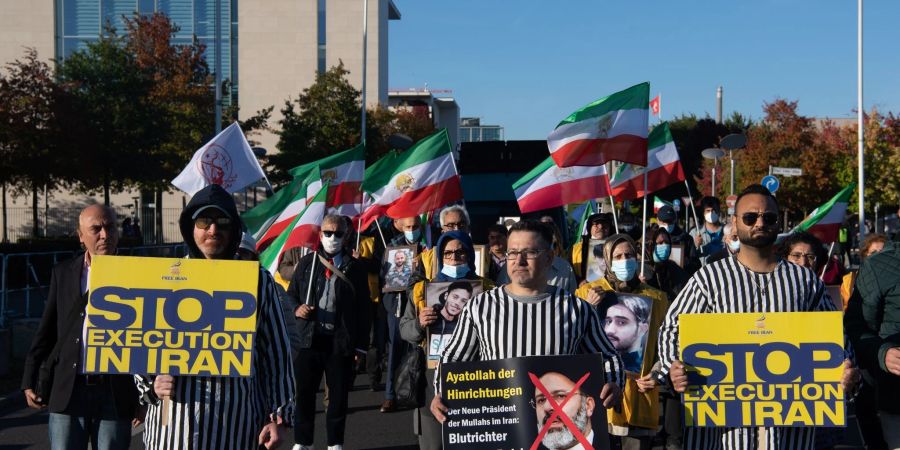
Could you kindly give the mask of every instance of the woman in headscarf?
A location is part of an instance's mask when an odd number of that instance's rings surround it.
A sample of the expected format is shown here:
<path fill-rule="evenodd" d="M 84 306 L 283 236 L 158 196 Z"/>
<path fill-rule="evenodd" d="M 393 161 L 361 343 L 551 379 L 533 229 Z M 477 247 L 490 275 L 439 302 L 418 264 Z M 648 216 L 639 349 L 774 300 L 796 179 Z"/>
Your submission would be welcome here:
<path fill-rule="evenodd" d="M 484 290 L 494 288 L 493 281 L 476 275 L 474 246 L 468 234 L 461 231 L 450 231 L 442 234 L 436 245 L 437 264 L 436 273 L 431 280 L 416 278 L 421 273 L 414 273 L 410 283 L 408 303 L 400 320 L 400 334 L 404 340 L 414 345 L 425 345 L 429 328 L 441 324 L 449 325 L 448 321 L 435 308 L 426 306 L 426 288 L 428 282 L 451 282 L 448 291 L 448 296 L 461 289 L 452 288 L 466 281 L 480 281 Z M 420 450 L 442 449 L 441 424 L 435 419 L 427 406 L 414 410 L 414 433 L 418 435 Z M 427 375 L 426 399 L 434 396 L 433 386 L 434 368 L 428 368 Z M 447 305 L 442 308 L 455 308 L 459 305 L 449 305 L 449 299 Z"/>
<path fill-rule="evenodd" d="M 670 259 L 672 248 L 671 239 L 669 234 L 665 228 L 657 228 L 653 233 L 649 249 L 653 264 L 652 263 L 653 272 L 647 281 L 649 285 L 666 293 L 669 302 L 673 301 L 688 280 L 687 273 L 675 262 Z"/>
<path fill-rule="evenodd" d="M 608 264 L 604 277 L 581 286 L 576 292 L 576 296 L 591 303 L 604 319 L 604 330 L 625 361 L 627 371 L 630 360 L 633 370 L 628 371 L 621 411 L 607 410 L 609 434 L 621 437 L 623 449 L 650 449 L 652 439 L 658 427 L 660 410 L 656 371 L 656 350 L 657 333 L 669 305 L 665 293 L 642 282 L 637 275 L 640 263 L 637 258 L 638 252 L 634 239 L 625 234 L 616 234 L 609 237 L 604 245 L 604 256 Z M 641 358 L 635 361 L 636 354 Z"/>

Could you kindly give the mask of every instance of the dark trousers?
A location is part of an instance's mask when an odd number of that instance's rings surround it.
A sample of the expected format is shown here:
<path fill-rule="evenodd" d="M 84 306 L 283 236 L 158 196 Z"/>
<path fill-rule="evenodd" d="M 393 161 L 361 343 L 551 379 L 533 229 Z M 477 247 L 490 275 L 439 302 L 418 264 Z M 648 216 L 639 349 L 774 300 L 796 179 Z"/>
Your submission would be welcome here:
<path fill-rule="evenodd" d="M 367 365 L 366 370 L 368 374 L 370 383 L 373 389 L 378 387 L 382 379 L 382 373 L 384 369 L 384 361 L 386 353 L 387 331 L 387 321 L 385 309 L 380 303 L 372 303 L 372 344 L 367 356 Z"/>
<path fill-rule="evenodd" d="M 316 395 L 324 372 L 329 395 L 329 400 L 326 413 L 327 445 L 343 445 L 346 422 L 348 395 L 352 376 L 353 356 L 336 355 L 333 348 L 333 337 L 315 335 L 310 348 L 300 349 L 294 364 L 295 375 L 297 383 L 295 442 L 302 445 L 314 445 L 314 427 L 316 404 Z"/>
<path fill-rule="evenodd" d="M 392 301 L 384 303 L 384 308 L 386 312 L 387 320 L 388 339 L 386 380 L 385 389 L 385 400 L 394 400 L 396 394 L 393 385 L 395 373 L 399 366 L 401 359 L 405 352 L 407 345 L 402 339 L 400 335 L 399 324 L 399 318 L 396 314 L 397 308 L 397 302 L 401 300 L 401 295 L 394 296 Z"/>

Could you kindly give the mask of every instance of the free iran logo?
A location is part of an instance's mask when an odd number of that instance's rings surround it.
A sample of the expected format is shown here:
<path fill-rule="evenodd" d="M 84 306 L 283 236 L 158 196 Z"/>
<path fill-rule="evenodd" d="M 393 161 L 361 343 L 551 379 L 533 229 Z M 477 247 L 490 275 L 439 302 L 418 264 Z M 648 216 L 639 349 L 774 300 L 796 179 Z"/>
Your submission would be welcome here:
<path fill-rule="evenodd" d="M 203 152 L 199 161 L 199 169 L 201 174 L 207 183 L 212 184 L 217 184 L 228 190 L 238 177 L 234 170 L 232 160 L 227 151 L 221 146 L 215 143 L 210 143 Z"/>

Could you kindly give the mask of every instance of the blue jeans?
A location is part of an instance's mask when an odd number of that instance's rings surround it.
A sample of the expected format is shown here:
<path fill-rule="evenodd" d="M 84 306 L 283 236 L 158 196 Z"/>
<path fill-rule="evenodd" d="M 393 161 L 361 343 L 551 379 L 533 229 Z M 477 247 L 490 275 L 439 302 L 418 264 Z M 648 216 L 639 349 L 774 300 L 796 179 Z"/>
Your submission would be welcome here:
<path fill-rule="evenodd" d="M 130 447 L 131 433 L 131 419 L 121 419 L 117 417 L 115 402 L 108 398 L 109 392 L 108 385 L 94 386 L 82 386 L 77 382 L 68 408 L 62 413 L 50 413 L 48 429 L 52 450 L 87 450 L 89 441 L 94 450 L 126 450 Z"/>

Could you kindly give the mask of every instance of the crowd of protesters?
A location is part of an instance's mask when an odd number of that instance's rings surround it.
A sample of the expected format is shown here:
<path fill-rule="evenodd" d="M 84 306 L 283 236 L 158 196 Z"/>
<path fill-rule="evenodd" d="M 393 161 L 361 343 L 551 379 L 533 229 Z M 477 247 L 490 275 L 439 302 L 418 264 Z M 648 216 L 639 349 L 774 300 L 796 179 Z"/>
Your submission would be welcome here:
<path fill-rule="evenodd" d="M 429 372 L 428 404 L 418 408 L 399 404 L 396 377 L 407 351 L 425 344 L 426 330 L 467 312 L 455 327 L 440 360 L 497 359 L 521 356 L 517 346 L 499 337 L 493 342 L 479 342 L 472 329 L 545 326 L 529 345 L 540 348 L 546 338 L 565 343 L 561 354 L 598 353 L 604 356 L 607 384 L 600 395 L 613 448 L 648 449 L 657 444 L 669 449 L 822 449 L 840 445 L 849 429 L 827 434 L 812 428 L 685 428 L 679 397 L 687 382 L 678 351 L 678 316 L 683 313 L 845 310 L 848 362 L 841 381 L 853 404 L 866 449 L 900 448 L 900 244 L 883 234 L 870 234 L 860 243 L 857 262 L 852 260 L 846 228 L 835 246 L 803 231 L 780 237 L 777 199 L 756 184 L 740 193 L 732 214 L 724 214 L 717 198 L 705 197 L 696 206 L 704 221 L 692 227 L 680 223 L 673 206 L 663 206 L 644 224 L 632 213 L 596 212 L 570 240 L 551 216 L 488 227 L 485 236 L 472 236 L 469 214 L 463 206 L 444 207 L 433 224 L 414 216 L 383 220 L 357 235 L 350 218 L 326 214 L 320 224 L 318 250 L 285 252 L 274 273 L 259 269 L 259 313 L 253 377 L 241 379 L 151 375 L 83 375 L 79 370 L 80 339 L 92 256 L 115 254 L 119 234 L 114 210 L 96 205 L 84 208 L 77 229 L 85 253 L 55 268 L 45 313 L 26 362 L 22 388 L 30 407 L 50 409 L 49 429 L 53 448 L 127 449 L 132 425 L 145 421 L 144 445 L 150 449 L 275 447 L 287 441 L 297 449 L 313 449 L 316 393 L 324 383 L 327 401 L 325 420 L 328 449 L 342 449 L 348 428 L 347 398 L 356 374 L 367 374 L 369 388 L 385 393 L 379 410 L 386 415 L 404 409 L 413 416 L 413 427 L 396 433 L 415 433 L 422 449 L 441 449 L 441 426 L 447 410 L 441 399 L 440 366 Z M 245 234 L 232 197 L 216 186 L 209 186 L 193 197 L 178 222 L 192 259 L 258 259 L 254 240 Z M 466 302 L 426 306 L 425 293 L 428 282 L 476 282 L 483 290 Z M 40 366 L 51 354 L 59 360 L 51 391 L 42 396 L 36 392 Z M 648 309 L 624 308 L 614 322 L 599 305 L 625 305 L 631 293 L 652 299 Z M 505 316 L 488 307 L 508 304 L 535 309 L 530 315 Z M 540 314 L 570 315 L 579 327 L 557 329 Z M 637 350 L 633 336 L 645 332 L 651 344 Z M 475 243 L 486 244 L 482 263 L 476 263 Z M 122 233 L 134 235 L 137 224 L 126 220 Z M 171 411 L 160 408 L 162 398 L 172 399 Z M 175 419 L 167 426 L 160 425 L 163 413 Z M 640 352 L 640 365 L 633 366 L 633 352 Z M 574 440 L 557 448 L 574 448 Z"/>

